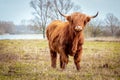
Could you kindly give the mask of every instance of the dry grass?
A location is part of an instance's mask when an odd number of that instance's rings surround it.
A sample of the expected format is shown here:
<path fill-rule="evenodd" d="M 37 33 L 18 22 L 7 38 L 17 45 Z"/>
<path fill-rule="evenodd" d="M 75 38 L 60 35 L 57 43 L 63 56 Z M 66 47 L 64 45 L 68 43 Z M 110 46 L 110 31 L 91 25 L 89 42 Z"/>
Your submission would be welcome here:
<path fill-rule="evenodd" d="M 50 63 L 49 49 L 46 40 L 1 40 L 0 43 L 0 79 L 3 80 L 120 80 L 120 42 L 106 42 L 90 41 L 86 41 L 83 47 L 84 47 L 84 50 L 81 63 L 81 70 L 78 72 L 75 68 L 75 66 L 73 62 L 73 57 L 70 57 L 69 62 L 66 68 L 66 70 L 62 71 L 61 70 L 59 67 L 59 58 L 58 60 L 56 69 L 51 68 Z"/>
<path fill-rule="evenodd" d="M 120 42 L 120 38 L 114 37 L 97 37 L 93 38 L 86 38 L 86 41 L 98 41 L 105 42 L 103 41 L 107 42 L 105 41 L 110 42 Z"/>

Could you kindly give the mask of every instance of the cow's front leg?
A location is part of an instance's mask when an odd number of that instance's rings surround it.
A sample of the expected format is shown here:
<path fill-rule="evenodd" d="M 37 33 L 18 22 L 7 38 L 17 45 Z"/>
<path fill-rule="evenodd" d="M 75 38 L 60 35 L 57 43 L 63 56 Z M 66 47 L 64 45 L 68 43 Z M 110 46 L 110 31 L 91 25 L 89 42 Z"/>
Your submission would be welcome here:
<path fill-rule="evenodd" d="M 65 68 L 68 63 L 68 54 L 67 56 L 64 52 L 63 54 L 60 54 L 60 68 L 65 69 Z"/>
<path fill-rule="evenodd" d="M 82 54 L 82 47 L 78 50 L 77 51 L 74 57 L 74 62 L 77 70 L 80 70 L 80 62 Z"/>
<path fill-rule="evenodd" d="M 56 68 L 56 66 L 57 54 L 55 51 L 51 50 L 50 49 L 51 61 L 51 66 L 54 68 Z"/>

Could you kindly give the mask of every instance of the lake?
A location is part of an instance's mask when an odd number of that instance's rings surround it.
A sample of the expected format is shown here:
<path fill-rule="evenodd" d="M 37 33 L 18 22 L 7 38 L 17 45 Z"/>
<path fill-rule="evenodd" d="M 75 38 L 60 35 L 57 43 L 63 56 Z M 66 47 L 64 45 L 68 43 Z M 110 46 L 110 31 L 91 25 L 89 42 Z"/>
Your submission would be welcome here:
<path fill-rule="evenodd" d="M 43 39 L 43 35 L 41 34 L 11 34 L 13 35 L 9 34 L 3 34 L 5 35 L 0 35 L 0 40 L 9 39 Z"/>

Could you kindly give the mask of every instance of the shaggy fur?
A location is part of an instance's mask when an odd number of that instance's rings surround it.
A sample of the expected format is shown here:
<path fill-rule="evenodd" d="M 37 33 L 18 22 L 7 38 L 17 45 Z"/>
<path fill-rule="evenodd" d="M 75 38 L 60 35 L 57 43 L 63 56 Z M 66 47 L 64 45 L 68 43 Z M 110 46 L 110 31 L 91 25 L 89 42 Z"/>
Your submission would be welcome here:
<path fill-rule="evenodd" d="M 74 62 L 76 66 L 77 71 L 78 70 L 80 69 L 80 65 L 79 63 L 81 59 L 82 53 L 82 46 L 84 41 L 83 30 L 85 26 L 90 20 L 91 18 L 88 16 L 84 14 L 77 12 L 74 13 L 69 16 L 66 16 L 67 22 L 63 22 L 59 20 L 52 21 L 48 26 L 46 30 L 47 39 L 48 39 L 49 46 L 51 57 L 51 65 L 54 69 L 56 67 L 57 53 L 59 53 L 60 57 L 60 67 L 63 69 L 65 69 L 65 67 L 68 62 L 69 55 L 73 56 L 74 58 Z M 82 28 L 82 30 L 76 30 L 75 27 L 77 26 L 81 26 Z"/>

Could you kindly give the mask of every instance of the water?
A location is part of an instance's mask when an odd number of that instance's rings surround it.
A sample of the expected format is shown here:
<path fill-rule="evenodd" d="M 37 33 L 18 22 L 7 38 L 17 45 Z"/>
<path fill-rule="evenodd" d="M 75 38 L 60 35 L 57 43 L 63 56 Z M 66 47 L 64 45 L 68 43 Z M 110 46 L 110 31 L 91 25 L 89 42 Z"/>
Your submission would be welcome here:
<path fill-rule="evenodd" d="M 43 39 L 43 35 L 41 34 L 12 34 L 14 35 L 8 34 L 3 34 L 5 35 L 0 35 L 0 40 L 9 39 Z"/>

